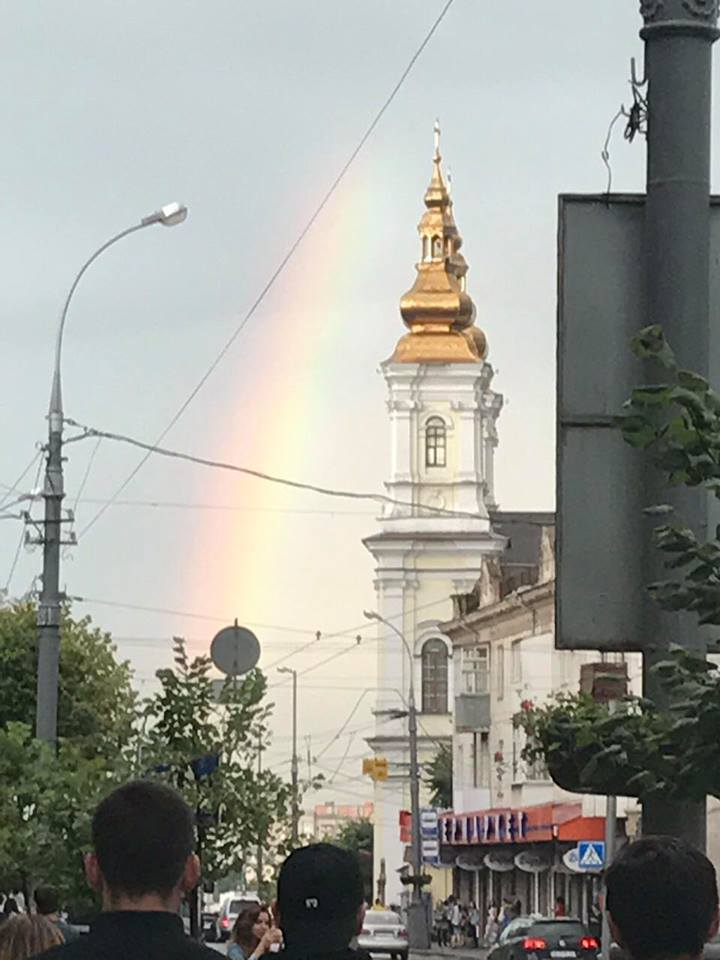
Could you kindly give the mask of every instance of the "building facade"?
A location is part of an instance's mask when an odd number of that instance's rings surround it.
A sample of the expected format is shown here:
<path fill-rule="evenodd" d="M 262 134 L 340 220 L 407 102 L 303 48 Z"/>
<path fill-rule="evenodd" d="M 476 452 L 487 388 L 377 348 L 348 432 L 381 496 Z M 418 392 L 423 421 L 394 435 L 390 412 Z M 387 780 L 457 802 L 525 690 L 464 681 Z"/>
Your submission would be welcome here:
<path fill-rule="evenodd" d="M 313 808 L 312 813 L 305 813 L 301 819 L 300 830 L 302 836 L 317 842 L 324 841 L 332 841 L 347 823 L 360 820 L 373 821 L 374 805 L 370 801 L 360 804 L 338 804 L 333 801 L 317 804 Z"/>
<path fill-rule="evenodd" d="M 605 797 L 570 794 L 553 784 L 543 763 L 528 764 L 523 760 L 524 732 L 512 719 L 527 702 L 540 703 L 554 693 L 577 692 L 582 664 L 599 661 L 598 653 L 554 649 L 554 530 L 552 514 L 495 514 L 494 527 L 506 535 L 509 548 L 501 559 L 486 564 L 471 594 L 455 598 L 455 617 L 441 626 L 452 642 L 456 689 L 453 738 L 453 810 L 441 817 L 441 847 L 445 861 L 454 865 L 454 889 L 462 899 L 479 903 L 483 909 L 506 896 L 519 899 L 526 912 L 551 913 L 556 896 L 564 896 L 570 913 L 587 917 L 599 879 L 578 873 L 571 858 L 579 840 L 603 840 L 605 824 Z M 618 799 L 618 839 L 637 827 L 638 811 L 635 801 Z M 640 665 L 638 657 L 626 658 L 632 688 L 639 689 Z"/>
<path fill-rule="evenodd" d="M 397 715 L 406 708 L 411 678 L 418 695 L 420 764 L 429 762 L 442 744 L 450 744 L 452 729 L 453 676 L 450 667 L 451 641 L 439 625 L 452 615 L 452 595 L 472 590 L 485 557 L 500 553 L 505 541 L 491 529 L 490 512 L 494 507 L 493 457 L 497 441 L 496 424 L 503 398 L 492 390 L 493 369 L 487 361 L 486 337 L 475 325 L 475 307 L 467 291 L 467 265 L 460 251 L 462 242 L 454 219 L 453 206 L 441 168 L 438 129 L 431 180 L 424 198 L 426 208 L 419 225 L 420 255 L 415 283 L 399 304 L 407 330 L 382 368 L 388 392 L 391 444 L 391 466 L 386 488 L 389 500 L 379 521 L 379 531 L 364 541 L 375 560 L 376 613 L 386 622 L 378 622 L 378 693 L 375 709 L 375 733 L 368 741 L 375 754 L 389 760 L 389 778 L 375 783 L 375 883 L 383 876 L 386 902 L 399 902 L 403 889 L 400 878 L 407 866 L 406 849 L 400 834 L 401 813 L 409 808 L 409 755 L 406 717 Z"/>

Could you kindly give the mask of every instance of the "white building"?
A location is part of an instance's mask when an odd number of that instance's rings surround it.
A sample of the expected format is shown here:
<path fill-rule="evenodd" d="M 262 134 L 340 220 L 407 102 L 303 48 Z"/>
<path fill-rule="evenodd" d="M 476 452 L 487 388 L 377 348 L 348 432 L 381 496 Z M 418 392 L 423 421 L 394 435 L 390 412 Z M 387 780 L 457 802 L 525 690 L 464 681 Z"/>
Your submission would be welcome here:
<path fill-rule="evenodd" d="M 496 424 L 503 398 L 491 389 L 493 370 L 488 361 L 485 335 L 474 325 L 475 308 L 466 288 L 467 265 L 460 251 L 462 241 L 454 220 L 452 203 L 442 174 L 437 130 L 431 181 L 424 198 L 426 210 L 419 224 L 421 250 L 414 287 L 401 299 L 401 316 L 409 331 L 400 339 L 391 358 L 381 365 L 387 385 L 391 433 L 391 465 L 386 494 L 395 501 L 384 509 L 379 531 L 364 542 L 376 561 L 377 612 L 403 634 L 412 654 L 412 664 L 398 636 L 384 624 L 378 623 L 378 692 L 374 736 L 368 741 L 376 755 L 389 759 L 390 777 L 375 784 L 375 882 L 384 866 L 386 902 L 399 902 L 402 887 L 399 874 L 406 868 L 405 844 L 400 835 L 400 812 L 410 808 L 407 720 L 391 715 L 407 701 L 411 669 L 419 706 L 419 751 L 421 764 L 433 758 L 441 743 L 449 743 L 452 731 L 452 677 L 449 670 L 450 642 L 438 625 L 452 615 L 452 595 L 469 591 L 476 581 L 484 558 L 501 552 L 505 541 L 492 531 L 488 512 L 494 507 L 493 458 L 497 441 Z"/>

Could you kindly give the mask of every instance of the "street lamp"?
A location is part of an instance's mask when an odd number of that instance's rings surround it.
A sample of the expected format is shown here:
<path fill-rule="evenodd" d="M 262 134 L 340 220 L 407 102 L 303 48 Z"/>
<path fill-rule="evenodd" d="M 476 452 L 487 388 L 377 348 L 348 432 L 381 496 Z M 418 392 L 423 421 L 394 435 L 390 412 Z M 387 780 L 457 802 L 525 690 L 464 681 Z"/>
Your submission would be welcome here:
<path fill-rule="evenodd" d="M 114 236 L 97 249 L 83 265 L 73 281 L 64 304 L 57 333 L 51 393 L 48 418 L 48 440 L 43 495 L 45 506 L 44 520 L 42 589 L 38 607 L 38 649 L 36 715 L 36 736 L 54 745 L 57 738 L 57 716 L 60 645 L 60 607 L 61 597 L 59 588 L 62 509 L 64 494 L 63 459 L 63 412 L 61 377 L 62 346 L 68 310 L 77 286 L 90 265 L 107 249 L 128 235 L 155 224 L 173 226 L 184 221 L 187 216 L 187 207 L 178 203 L 171 203 Z"/>
<path fill-rule="evenodd" d="M 411 908 L 408 912 L 408 930 L 411 948 L 426 949 L 430 947 L 428 925 L 421 894 L 422 856 L 422 837 L 420 817 L 420 795 L 418 753 L 417 746 L 417 714 L 414 683 L 414 659 L 409 645 L 403 633 L 392 623 L 374 611 L 364 611 L 364 616 L 369 620 L 380 622 L 396 634 L 403 644 L 409 660 L 408 719 L 409 748 L 410 752 L 410 786 L 412 833 L 412 867 L 413 867 Z"/>
<path fill-rule="evenodd" d="M 297 670 L 287 667 L 277 667 L 278 673 L 292 675 L 292 757 L 291 766 L 292 800 L 291 841 L 293 848 L 297 847 L 299 843 L 299 797 L 298 774 L 297 731 Z"/>

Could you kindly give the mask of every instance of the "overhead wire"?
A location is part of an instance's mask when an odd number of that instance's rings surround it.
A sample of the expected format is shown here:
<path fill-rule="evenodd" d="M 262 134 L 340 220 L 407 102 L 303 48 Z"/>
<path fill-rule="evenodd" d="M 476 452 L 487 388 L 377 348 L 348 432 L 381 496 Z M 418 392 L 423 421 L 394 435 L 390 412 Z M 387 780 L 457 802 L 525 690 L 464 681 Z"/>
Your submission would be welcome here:
<path fill-rule="evenodd" d="M 23 525 L 8 575 L 3 590 L 3 596 L 7 597 L 9 594 L 10 586 L 15 573 L 25 539 L 25 527 Z M 39 480 L 42 467 L 42 459 L 35 458 L 39 460 L 38 461 L 35 479 L 34 488 L 37 487 Z M 17 482 L 22 482 L 24 475 Z"/>
<path fill-rule="evenodd" d="M 447 0 L 389 94 L 379 108 L 358 142 L 296 238 L 220 351 L 154 442 L 158 446 L 181 417 L 210 378 L 284 270 L 345 177 L 348 171 L 397 95 L 411 71 L 450 9 L 455 0 Z M 151 456 L 149 449 L 115 491 L 108 504 L 102 506 L 80 532 L 80 536 L 85 535 L 103 515 L 112 503 L 127 487 Z"/>
<path fill-rule="evenodd" d="M 99 437 L 130 445 L 169 458 L 179 460 L 210 468 L 238 473 L 271 483 L 334 498 L 362 500 L 420 510 L 421 514 L 454 518 L 481 519 L 477 512 L 458 510 L 401 500 L 378 493 L 353 491 L 327 487 L 283 477 L 240 465 L 204 457 L 148 443 L 133 437 L 96 428 L 66 417 L 65 423 L 84 432 L 65 441 L 65 445 L 91 437 Z"/>
<path fill-rule="evenodd" d="M 41 446 L 35 453 L 31 460 L 12 485 L 0 484 L 6 490 L 6 494 L 11 494 L 15 493 L 25 477 L 30 471 L 37 461 L 42 456 L 43 450 Z M 8 504 L 6 499 L 0 503 L 0 509 L 4 509 Z"/>

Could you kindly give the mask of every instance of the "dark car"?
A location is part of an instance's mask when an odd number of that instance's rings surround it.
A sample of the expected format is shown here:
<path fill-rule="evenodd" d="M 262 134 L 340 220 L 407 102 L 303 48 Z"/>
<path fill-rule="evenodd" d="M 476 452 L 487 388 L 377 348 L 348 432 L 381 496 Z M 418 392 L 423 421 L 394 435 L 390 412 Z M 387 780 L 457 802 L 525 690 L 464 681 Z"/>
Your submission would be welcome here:
<path fill-rule="evenodd" d="M 519 917 L 510 922 L 500 935 L 498 942 L 489 952 L 487 960 L 597 960 L 599 949 L 599 941 L 589 933 L 588 929 L 580 920 L 572 918 L 559 918 L 537 919 L 526 917 Z"/>

